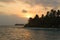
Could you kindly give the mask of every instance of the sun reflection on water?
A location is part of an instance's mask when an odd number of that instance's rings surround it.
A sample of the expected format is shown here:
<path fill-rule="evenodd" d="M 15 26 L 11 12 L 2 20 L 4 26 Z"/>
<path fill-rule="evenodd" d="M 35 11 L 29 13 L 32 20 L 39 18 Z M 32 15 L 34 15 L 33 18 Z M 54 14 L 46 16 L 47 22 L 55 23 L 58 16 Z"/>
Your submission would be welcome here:
<path fill-rule="evenodd" d="M 13 29 L 10 29 L 8 30 L 8 33 L 10 33 L 12 39 L 19 39 L 19 40 L 30 40 L 31 39 L 31 34 L 29 30 L 26 29 L 17 29 L 17 28 L 15 29 L 14 30 Z M 13 30 L 13 31 L 12 31 Z"/>
<path fill-rule="evenodd" d="M 58 31 L 50 31 L 46 30 L 48 31 L 44 30 L 37 30 L 33 29 L 35 30 L 30 29 L 20 28 L 0 28 L 0 40 L 56 40 L 54 39 L 58 40 L 59 39 L 60 40 L 60 32 Z M 57 37 L 56 38 L 56 36 L 57 36 Z"/>

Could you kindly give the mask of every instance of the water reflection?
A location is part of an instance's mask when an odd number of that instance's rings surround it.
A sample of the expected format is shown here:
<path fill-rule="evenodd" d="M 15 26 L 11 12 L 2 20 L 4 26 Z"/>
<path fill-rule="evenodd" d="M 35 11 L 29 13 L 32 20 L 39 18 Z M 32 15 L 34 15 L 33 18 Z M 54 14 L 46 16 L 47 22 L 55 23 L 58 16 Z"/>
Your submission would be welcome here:
<path fill-rule="evenodd" d="M 34 30 L 22 28 L 0 28 L 0 40 L 60 40 L 60 31 L 52 30 Z"/>

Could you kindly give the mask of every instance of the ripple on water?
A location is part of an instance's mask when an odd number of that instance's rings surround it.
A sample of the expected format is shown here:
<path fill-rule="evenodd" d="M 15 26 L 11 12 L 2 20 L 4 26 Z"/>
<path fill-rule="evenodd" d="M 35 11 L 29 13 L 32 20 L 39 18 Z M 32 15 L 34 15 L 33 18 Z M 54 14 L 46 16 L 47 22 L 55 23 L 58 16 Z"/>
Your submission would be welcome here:
<path fill-rule="evenodd" d="M 55 29 L 55 31 L 51 31 L 47 30 L 48 31 L 44 30 L 34 30 L 21 28 L 0 28 L 0 40 L 60 40 L 60 31 L 56 31 Z"/>

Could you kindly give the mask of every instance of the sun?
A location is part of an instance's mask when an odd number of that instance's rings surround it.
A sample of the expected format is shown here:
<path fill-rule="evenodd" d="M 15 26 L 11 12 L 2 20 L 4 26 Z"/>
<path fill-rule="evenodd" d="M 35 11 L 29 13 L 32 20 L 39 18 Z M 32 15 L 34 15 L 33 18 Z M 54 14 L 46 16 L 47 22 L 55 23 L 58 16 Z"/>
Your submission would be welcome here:
<path fill-rule="evenodd" d="M 32 16 L 28 15 L 25 17 L 29 18 Z"/>
<path fill-rule="evenodd" d="M 33 16 L 29 14 L 26 14 L 26 18 L 29 18 Z"/>

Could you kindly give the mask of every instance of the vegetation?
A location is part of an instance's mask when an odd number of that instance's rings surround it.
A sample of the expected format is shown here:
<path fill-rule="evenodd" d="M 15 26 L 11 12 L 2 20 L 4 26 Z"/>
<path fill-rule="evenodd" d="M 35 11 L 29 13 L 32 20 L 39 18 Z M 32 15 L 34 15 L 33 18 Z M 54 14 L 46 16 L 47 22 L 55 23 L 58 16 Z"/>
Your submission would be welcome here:
<path fill-rule="evenodd" d="M 60 28 L 60 10 L 55 10 L 51 9 L 53 10 L 47 12 L 46 16 L 45 17 L 42 13 L 42 15 L 39 19 L 39 16 L 37 15 L 33 18 L 29 18 L 28 23 L 24 26 L 27 27 L 34 27 L 47 28 Z"/>

